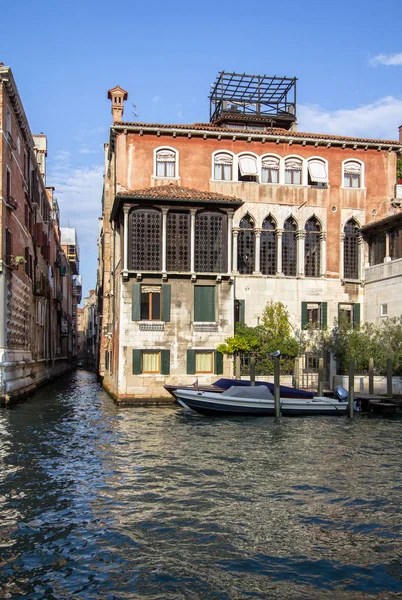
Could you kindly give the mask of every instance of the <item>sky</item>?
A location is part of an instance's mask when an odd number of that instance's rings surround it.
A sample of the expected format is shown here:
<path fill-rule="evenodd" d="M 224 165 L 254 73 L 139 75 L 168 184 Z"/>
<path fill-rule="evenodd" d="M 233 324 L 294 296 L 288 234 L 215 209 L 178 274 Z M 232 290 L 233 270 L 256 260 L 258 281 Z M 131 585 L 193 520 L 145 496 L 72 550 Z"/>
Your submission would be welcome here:
<path fill-rule="evenodd" d="M 45 133 L 48 139 L 47 184 L 54 186 L 61 213 L 61 225 L 77 228 L 80 250 L 80 265 L 84 296 L 96 286 L 97 246 L 103 181 L 104 147 L 112 120 L 107 90 L 118 84 L 129 92 L 123 120 L 168 123 L 208 122 L 209 118 L 209 90 L 220 70 L 240 73 L 297 77 L 297 112 L 298 130 L 385 139 L 398 139 L 398 127 L 402 122 L 402 22 L 399 0 L 298 0 L 274 1 L 206 0 L 195 2 L 176 0 L 144 2 L 121 0 L 110 2 L 99 0 L 39 1 L 20 0 L 8 5 L 0 39 L 0 60 L 12 69 L 32 133 Z"/>

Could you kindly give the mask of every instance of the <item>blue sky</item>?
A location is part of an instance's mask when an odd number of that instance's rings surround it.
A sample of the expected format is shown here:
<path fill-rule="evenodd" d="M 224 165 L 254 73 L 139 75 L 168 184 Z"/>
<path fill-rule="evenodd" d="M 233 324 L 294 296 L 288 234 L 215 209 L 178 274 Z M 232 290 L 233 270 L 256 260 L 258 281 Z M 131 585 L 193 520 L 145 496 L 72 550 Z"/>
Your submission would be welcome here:
<path fill-rule="evenodd" d="M 32 131 L 45 133 L 48 138 L 48 185 L 54 185 L 61 210 L 62 225 L 78 228 L 84 296 L 96 284 L 98 218 L 100 214 L 103 166 L 103 144 L 107 141 L 111 118 L 107 90 L 118 84 L 129 92 L 124 119 L 149 122 L 189 123 L 209 120 L 209 87 L 220 70 L 293 77 L 298 77 L 297 92 L 299 130 L 396 139 L 402 119 L 402 21 L 400 15 L 400 0 L 339 0 L 335 2 L 313 0 L 259 1 L 247 3 L 236 0 L 222 2 L 208 0 L 198 3 L 176 0 L 146 2 L 90 0 L 62 2 L 43 0 L 39 2 L 20 0 L 8 6 L 0 41 L 0 60 L 12 68 Z"/>

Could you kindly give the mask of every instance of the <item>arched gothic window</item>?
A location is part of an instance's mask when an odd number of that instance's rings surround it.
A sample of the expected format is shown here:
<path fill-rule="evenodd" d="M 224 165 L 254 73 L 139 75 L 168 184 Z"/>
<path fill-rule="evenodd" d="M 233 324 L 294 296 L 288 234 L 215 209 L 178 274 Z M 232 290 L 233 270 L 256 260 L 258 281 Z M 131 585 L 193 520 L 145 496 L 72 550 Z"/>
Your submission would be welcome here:
<path fill-rule="evenodd" d="M 276 233 L 276 225 L 274 219 L 269 215 L 264 221 L 262 225 L 262 230 L 260 240 L 260 268 L 262 273 L 266 275 L 276 275 L 277 256 Z"/>
<path fill-rule="evenodd" d="M 305 226 L 306 235 L 305 238 L 305 277 L 320 277 L 320 237 L 321 229 L 319 221 L 316 217 L 312 217 L 307 222 Z"/>
<path fill-rule="evenodd" d="M 351 160 L 344 163 L 344 187 L 353 188 L 358 188 L 362 187 L 362 163 L 355 161 Z"/>
<path fill-rule="evenodd" d="M 302 185 L 302 162 L 300 159 L 291 157 L 285 160 L 285 184 L 298 185 Z"/>
<path fill-rule="evenodd" d="M 190 213 L 187 211 L 168 211 L 167 218 L 166 256 L 167 264 L 167 271 L 190 272 Z"/>
<path fill-rule="evenodd" d="M 249 215 L 245 215 L 241 220 L 239 225 L 240 229 L 238 236 L 238 269 L 241 274 L 252 274 L 254 270 L 254 257 L 255 253 L 254 232 L 254 225 L 253 221 Z"/>
<path fill-rule="evenodd" d="M 344 228 L 343 254 L 344 272 L 344 278 L 349 279 L 358 279 L 359 275 L 358 254 L 359 226 L 354 219 L 350 219 L 346 224 Z"/>
<path fill-rule="evenodd" d="M 165 149 L 161 149 L 156 152 L 156 168 L 155 172 L 157 177 L 174 178 L 176 175 L 176 152 L 171 149 L 167 148 Z"/>
<path fill-rule="evenodd" d="M 139 209 L 131 212 L 129 216 L 130 245 L 129 252 L 129 269 L 134 270 L 140 270 L 159 271 L 161 268 L 161 213 L 154 209 Z"/>
<path fill-rule="evenodd" d="M 273 156 L 266 156 L 262 158 L 261 181 L 263 183 L 279 183 L 279 159 Z"/>
<path fill-rule="evenodd" d="M 206 211 L 196 214 L 195 227 L 195 272 L 202 272 L 222 273 L 227 271 L 226 262 L 227 230 L 227 216 L 217 211 Z"/>
<path fill-rule="evenodd" d="M 296 276 L 297 262 L 297 244 L 296 237 L 297 225 L 293 217 L 290 217 L 285 221 L 282 242 L 282 271 L 285 276 Z"/>
<path fill-rule="evenodd" d="M 230 153 L 221 152 L 214 155 L 214 180 L 220 180 L 231 181 L 233 177 L 233 157 Z"/>

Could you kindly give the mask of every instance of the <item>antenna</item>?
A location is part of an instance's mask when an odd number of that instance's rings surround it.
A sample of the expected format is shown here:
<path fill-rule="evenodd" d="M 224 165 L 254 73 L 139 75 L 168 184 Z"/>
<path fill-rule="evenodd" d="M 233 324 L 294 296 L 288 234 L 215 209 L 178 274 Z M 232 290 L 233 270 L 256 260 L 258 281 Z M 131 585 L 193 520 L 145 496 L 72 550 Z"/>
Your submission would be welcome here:
<path fill-rule="evenodd" d="M 134 103 L 130 103 L 132 104 L 132 113 L 134 117 L 134 119 L 138 119 L 137 107 L 136 106 Z"/>

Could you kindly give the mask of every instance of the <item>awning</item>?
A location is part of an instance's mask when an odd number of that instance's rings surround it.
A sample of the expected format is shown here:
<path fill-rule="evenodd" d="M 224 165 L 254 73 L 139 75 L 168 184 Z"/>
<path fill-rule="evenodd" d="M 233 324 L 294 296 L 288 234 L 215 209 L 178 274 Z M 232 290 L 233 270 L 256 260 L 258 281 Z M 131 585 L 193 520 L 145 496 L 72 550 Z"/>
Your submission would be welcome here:
<path fill-rule="evenodd" d="M 239 157 L 239 166 L 240 172 L 242 176 L 254 176 L 258 175 L 257 164 L 255 158 L 250 156 Z"/>
<path fill-rule="evenodd" d="M 318 160 L 310 160 L 308 163 L 308 167 L 311 180 L 314 182 L 327 183 L 328 181 L 328 177 L 326 168 L 326 164 L 322 161 Z"/>

